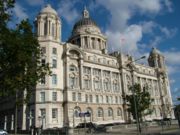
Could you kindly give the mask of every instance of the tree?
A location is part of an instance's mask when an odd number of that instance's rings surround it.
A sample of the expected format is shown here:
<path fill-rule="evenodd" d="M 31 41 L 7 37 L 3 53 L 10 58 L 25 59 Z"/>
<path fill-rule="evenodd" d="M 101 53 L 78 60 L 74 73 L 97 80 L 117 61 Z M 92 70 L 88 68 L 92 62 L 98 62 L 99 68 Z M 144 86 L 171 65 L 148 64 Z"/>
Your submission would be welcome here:
<path fill-rule="evenodd" d="M 13 0 L 1 0 L 0 3 L 0 87 L 1 85 L 0 92 L 0 97 L 15 96 L 19 95 L 18 96 L 19 103 L 23 103 L 24 101 L 28 101 L 37 83 L 41 78 L 47 74 L 50 74 L 50 69 L 48 64 L 41 64 L 41 55 L 42 57 L 41 49 L 35 34 L 33 33 L 32 28 L 28 20 L 23 20 L 19 25 L 18 23 L 14 29 L 10 29 L 7 24 L 11 19 L 12 14 L 13 16 L 13 12 L 11 12 L 11 10 L 14 6 L 15 1 Z M 26 93 L 24 98 L 24 93 Z"/>
<path fill-rule="evenodd" d="M 131 113 L 134 119 L 136 119 L 135 106 L 134 99 L 134 97 L 136 102 L 137 114 L 138 118 L 142 121 L 142 117 L 152 113 L 152 109 L 150 109 L 150 106 L 153 101 L 153 99 L 151 97 L 149 92 L 148 91 L 148 87 L 144 87 L 143 90 L 140 85 L 141 84 L 136 84 L 130 87 L 130 91 L 134 92 L 134 96 L 133 94 L 127 95 L 126 96 L 126 100 L 128 103 L 128 107 L 127 111 Z"/>

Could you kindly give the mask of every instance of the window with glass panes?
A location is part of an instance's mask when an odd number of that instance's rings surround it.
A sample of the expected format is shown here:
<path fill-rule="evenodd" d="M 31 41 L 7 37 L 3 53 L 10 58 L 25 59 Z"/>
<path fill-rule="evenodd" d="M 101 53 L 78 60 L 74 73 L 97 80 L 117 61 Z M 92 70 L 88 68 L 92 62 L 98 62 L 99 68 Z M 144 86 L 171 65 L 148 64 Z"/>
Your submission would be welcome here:
<path fill-rule="evenodd" d="M 45 102 L 45 92 L 40 92 L 40 100 L 41 102 Z"/>
<path fill-rule="evenodd" d="M 57 92 L 52 92 L 52 101 L 57 101 Z"/>
<path fill-rule="evenodd" d="M 93 100 L 93 96 L 91 95 L 89 95 L 89 100 L 92 104 Z"/>
<path fill-rule="evenodd" d="M 45 84 L 46 82 L 45 76 L 43 76 L 42 78 L 41 76 L 40 83 L 41 84 Z"/>
<path fill-rule="evenodd" d="M 78 93 L 78 101 L 81 101 L 81 93 Z"/>
<path fill-rule="evenodd" d="M 53 108 L 52 111 L 52 118 L 54 119 L 58 117 L 58 112 L 57 108 Z"/>
<path fill-rule="evenodd" d="M 57 68 L 57 61 L 58 60 L 54 59 L 52 61 L 52 66 L 53 68 Z"/>
<path fill-rule="evenodd" d="M 57 76 L 58 75 L 54 74 L 52 76 L 52 84 L 56 85 L 57 83 Z"/>
<path fill-rule="evenodd" d="M 44 55 L 46 52 L 46 47 L 42 47 L 41 50 Z"/>
<path fill-rule="evenodd" d="M 52 54 L 55 54 L 56 56 L 57 52 L 57 48 L 52 48 Z"/>
<path fill-rule="evenodd" d="M 41 108 L 40 111 L 40 116 L 46 116 L 46 112 L 45 108 Z"/>
<path fill-rule="evenodd" d="M 85 100 L 87 104 L 88 102 L 88 95 L 85 95 Z"/>
<path fill-rule="evenodd" d="M 96 103 L 99 103 L 99 97 L 100 96 L 96 95 Z"/>
<path fill-rule="evenodd" d="M 74 91 L 72 94 L 72 100 L 75 101 L 76 101 L 76 93 Z"/>

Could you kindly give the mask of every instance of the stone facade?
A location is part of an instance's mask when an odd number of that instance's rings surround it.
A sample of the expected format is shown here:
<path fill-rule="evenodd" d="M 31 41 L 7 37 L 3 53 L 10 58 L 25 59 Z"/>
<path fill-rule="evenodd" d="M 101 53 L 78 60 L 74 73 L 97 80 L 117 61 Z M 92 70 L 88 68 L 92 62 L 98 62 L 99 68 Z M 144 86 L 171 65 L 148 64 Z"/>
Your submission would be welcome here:
<path fill-rule="evenodd" d="M 30 126 L 49 128 L 68 126 L 74 127 L 79 123 L 84 121 L 84 117 L 79 117 L 79 113 L 88 111 L 91 113 L 91 117 L 86 117 L 86 121 L 92 121 L 99 124 L 103 123 L 122 122 L 128 122 L 132 117 L 127 111 L 127 105 L 123 98 L 127 94 L 131 94 L 129 88 L 133 82 L 138 83 L 143 87 L 148 85 L 151 96 L 155 100 L 151 106 L 155 111 L 150 115 L 145 117 L 146 120 L 159 119 L 166 117 L 175 118 L 172 109 L 172 102 L 168 77 L 166 67 L 164 61 L 164 56 L 161 55 L 157 49 L 153 48 L 148 59 L 149 66 L 139 64 L 134 62 L 134 58 L 132 56 L 126 55 L 120 52 L 113 52 L 112 54 L 108 54 L 107 49 L 107 39 L 93 20 L 89 17 L 89 12 L 85 8 L 82 14 L 82 18 L 74 25 L 71 37 L 66 43 L 61 42 L 61 21 L 56 12 L 49 4 L 41 10 L 35 21 L 38 39 L 43 51 L 42 63 L 50 63 L 52 72 L 52 76 L 45 76 L 37 86 L 30 103 L 21 107 L 18 111 L 18 128 L 24 130 L 28 130 Z M 1 113 L 1 126 L 12 131 L 14 128 L 14 116 L 13 105 L 7 106 L 11 101 L 1 101 L 1 106 L 4 105 L 0 110 L 2 112 L 10 112 L 8 113 Z M 128 63 L 132 63 L 129 68 Z"/>

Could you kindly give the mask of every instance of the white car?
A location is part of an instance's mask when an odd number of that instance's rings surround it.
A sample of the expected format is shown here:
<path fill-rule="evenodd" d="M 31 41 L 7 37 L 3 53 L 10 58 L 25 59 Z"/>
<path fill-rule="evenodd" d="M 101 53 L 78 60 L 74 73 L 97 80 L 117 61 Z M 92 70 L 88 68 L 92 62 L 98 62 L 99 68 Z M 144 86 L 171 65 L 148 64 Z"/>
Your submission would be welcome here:
<path fill-rule="evenodd" d="M 4 130 L 0 129 L 0 135 L 8 135 L 8 133 Z"/>

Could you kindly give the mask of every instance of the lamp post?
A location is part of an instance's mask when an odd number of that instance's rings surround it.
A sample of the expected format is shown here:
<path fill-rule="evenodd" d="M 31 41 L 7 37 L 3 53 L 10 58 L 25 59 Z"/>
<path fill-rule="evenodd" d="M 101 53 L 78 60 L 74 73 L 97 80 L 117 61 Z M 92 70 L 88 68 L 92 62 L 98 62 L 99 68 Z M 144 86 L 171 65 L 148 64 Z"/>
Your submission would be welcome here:
<path fill-rule="evenodd" d="M 29 127 L 31 131 L 31 135 L 33 135 L 33 130 L 32 123 L 32 119 L 34 119 L 34 118 L 31 113 L 30 111 L 30 114 L 28 118 L 29 120 Z"/>
<path fill-rule="evenodd" d="M 134 69 L 132 63 L 140 60 L 145 58 L 147 57 L 143 56 L 135 60 L 128 63 L 127 66 L 128 64 L 131 68 L 131 72 L 132 84 L 132 90 L 134 105 L 135 116 L 136 120 L 137 128 L 138 133 L 141 133 L 141 128 L 139 120 L 138 112 L 137 107 L 136 99 L 134 86 L 135 82 L 134 84 L 134 73 L 133 75 Z"/>

